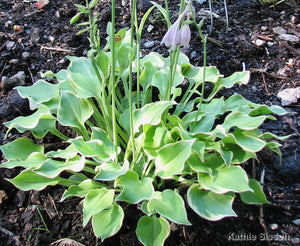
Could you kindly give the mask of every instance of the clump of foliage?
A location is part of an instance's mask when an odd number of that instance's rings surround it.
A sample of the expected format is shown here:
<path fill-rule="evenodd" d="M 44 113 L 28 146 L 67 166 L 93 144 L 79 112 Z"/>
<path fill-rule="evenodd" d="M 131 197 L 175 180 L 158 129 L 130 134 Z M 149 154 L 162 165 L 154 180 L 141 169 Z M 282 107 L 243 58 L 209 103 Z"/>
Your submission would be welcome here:
<path fill-rule="evenodd" d="M 42 139 L 48 134 L 53 134 L 63 141 L 65 148 L 46 151 L 44 146 L 26 137 L 21 137 L 0 147 L 6 159 L 1 168 L 25 168 L 16 177 L 7 180 L 22 190 L 41 190 L 48 186 L 60 185 L 67 187 L 60 201 L 76 196 L 82 198 L 83 214 L 83 227 L 91 221 L 94 234 L 103 240 L 117 233 L 122 226 L 124 215 L 124 210 L 121 205 L 125 203 L 134 204 L 145 214 L 138 221 L 136 232 L 139 241 L 145 245 L 162 245 L 170 232 L 170 222 L 185 225 L 191 225 L 186 210 L 187 205 L 203 218 L 214 221 L 230 216 L 237 216 L 231 207 L 237 193 L 246 204 L 259 204 L 268 203 L 259 182 L 249 177 L 241 165 L 251 159 L 257 159 L 257 153 L 266 147 L 280 155 L 279 144 L 276 140 L 281 138 L 269 132 L 262 133 L 258 129 L 266 119 L 275 120 L 274 114 L 281 115 L 286 112 L 278 106 L 268 106 L 254 103 L 237 94 L 226 98 L 216 96 L 222 88 L 230 89 L 236 84 L 247 84 L 249 77 L 249 71 L 237 72 L 228 77 L 223 77 L 215 67 L 201 67 L 193 66 L 185 55 L 180 52 L 180 47 L 171 47 L 170 56 L 166 58 L 155 52 L 140 57 L 140 43 L 143 26 L 150 12 L 156 7 L 160 10 L 171 28 L 167 10 L 156 4 L 146 12 L 139 26 L 137 22 L 136 1 L 133 1 L 132 20 L 131 29 L 122 29 L 115 33 L 115 25 L 114 0 L 112 2 L 112 22 L 107 25 L 108 41 L 104 48 L 100 48 L 100 39 L 96 24 L 98 15 L 92 16 L 92 10 L 99 0 L 94 0 L 83 5 L 76 5 L 80 11 L 70 22 L 75 23 L 82 14 L 88 14 L 89 22 L 78 24 L 86 28 L 80 32 L 89 31 L 91 46 L 87 57 L 68 57 L 70 64 L 66 70 L 62 70 L 57 73 L 48 72 L 45 76 L 53 78 L 57 83 L 40 80 L 28 87 L 22 86 L 17 87 L 19 94 L 29 100 L 31 109 L 36 111 L 30 115 L 18 117 L 4 125 L 8 128 L 7 134 L 13 129 L 23 132 L 30 131 L 35 139 Z M 199 31 L 205 47 L 206 40 L 201 31 L 201 26 L 194 19 L 184 24 L 194 23 Z M 76 133 L 76 137 L 67 136 L 60 129 L 64 127 Z M 204 83 L 211 84 L 212 90 L 204 97 Z M 186 4 L 182 2 L 181 13 Z M 183 33 L 189 33 L 186 26 Z M 182 86 L 184 81 L 187 88 Z"/>

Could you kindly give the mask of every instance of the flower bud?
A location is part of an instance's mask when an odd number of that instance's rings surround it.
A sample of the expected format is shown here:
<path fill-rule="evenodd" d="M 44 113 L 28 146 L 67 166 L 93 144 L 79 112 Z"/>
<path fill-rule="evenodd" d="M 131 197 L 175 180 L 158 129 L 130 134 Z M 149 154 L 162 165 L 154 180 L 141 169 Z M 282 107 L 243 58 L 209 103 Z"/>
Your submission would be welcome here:
<path fill-rule="evenodd" d="M 180 44 L 184 46 L 190 45 L 189 44 L 191 36 L 191 33 L 189 25 L 185 24 L 184 24 L 180 30 Z"/>

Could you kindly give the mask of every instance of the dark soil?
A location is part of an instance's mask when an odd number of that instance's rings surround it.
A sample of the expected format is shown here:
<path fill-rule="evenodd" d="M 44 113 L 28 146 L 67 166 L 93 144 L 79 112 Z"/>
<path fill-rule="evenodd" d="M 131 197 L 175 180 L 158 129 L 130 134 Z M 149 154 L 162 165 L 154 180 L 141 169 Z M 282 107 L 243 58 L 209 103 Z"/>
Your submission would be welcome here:
<path fill-rule="evenodd" d="M 254 0 L 233 1 L 227 1 L 229 20 L 229 29 L 226 35 L 225 13 L 223 1 L 214 1 L 212 10 L 218 15 L 214 20 L 207 48 L 208 57 L 207 64 L 216 66 L 226 76 L 243 69 L 243 63 L 251 72 L 251 80 L 247 86 L 237 86 L 231 90 L 221 92 L 226 97 L 237 92 L 253 101 L 270 105 L 274 104 L 281 105 L 276 95 L 282 89 L 300 87 L 300 44 L 280 39 L 274 28 L 281 27 L 287 33 L 300 37 L 300 14 L 299 1 L 286 1 L 274 7 L 261 6 Z M 300 112 L 299 102 L 285 108 L 290 112 L 276 121 L 267 121 L 261 129 L 280 135 L 294 134 L 282 146 L 283 159 L 281 167 L 277 156 L 264 151 L 259 155 L 260 163 L 252 162 L 246 163 L 245 168 L 251 176 L 264 181 L 264 190 L 271 204 L 262 206 L 244 205 L 237 196 L 234 206 L 238 218 L 227 218 L 217 222 L 208 222 L 189 210 L 189 218 L 193 225 L 188 227 L 172 225 L 172 232 L 165 245 L 300 245 L 299 225 L 300 213 L 300 185 L 299 181 L 300 167 Z M 39 11 L 34 0 L 0 0 L 0 76 L 9 78 L 23 70 L 25 74 L 25 84 L 30 85 L 41 78 L 40 72 L 51 70 L 55 72 L 68 66 L 66 55 L 85 56 L 89 47 L 86 35 L 75 36 L 79 29 L 68 22 L 77 12 L 74 3 L 85 3 L 81 0 L 52 0 Z M 59 239 L 69 238 L 86 245 L 140 245 L 135 235 L 136 224 L 141 212 L 134 206 L 124 207 L 126 216 L 121 231 L 113 237 L 107 239 L 102 243 L 94 237 L 91 226 L 82 229 L 81 207 L 79 198 L 60 202 L 63 191 L 61 187 L 51 187 L 39 192 L 27 192 L 19 191 L 4 179 L 14 177 L 18 171 L 0 169 L 0 245 L 47 245 Z M 0 119 L 2 123 L 20 115 L 26 115 L 30 113 L 27 102 L 20 98 L 12 86 L 5 87 L 1 82 Z M 167 54 L 166 48 L 159 45 L 167 25 L 161 19 L 158 12 L 153 12 L 145 26 L 142 48 L 144 54 L 154 51 Z M 193 64 L 201 66 L 203 62 L 203 48 L 198 33 L 194 29 L 190 47 L 183 50 L 190 57 Z M 100 13 L 99 26 L 104 45 L 106 25 L 110 18 L 110 1 L 100 0 L 95 10 Z M 128 27 L 130 18 L 129 3 L 122 7 L 121 1 L 117 1 L 117 28 Z M 21 135 L 14 131 L 4 140 L 6 129 L 1 123 L 0 136 L 0 144 L 8 143 Z M 179 1 L 170 0 L 169 5 L 172 16 L 177 17 Z M 141 17 L 149 6 L 149 1 L 139 1 L 139 13 Z M 194 0 L 196 13 L 203 9 L 208 11 L 208 1 L 201 4 Z M 203 33 L 209 33 L 210 19 L 208 15 L 203 27 Z M 144 43 L 154 40 L 155 46 L 146 49 Z M 146 29 L 150 24 L 154 27 L 150 33 Z M 51 142 L 57 141 L 50 136 L 45 141 Z"/>

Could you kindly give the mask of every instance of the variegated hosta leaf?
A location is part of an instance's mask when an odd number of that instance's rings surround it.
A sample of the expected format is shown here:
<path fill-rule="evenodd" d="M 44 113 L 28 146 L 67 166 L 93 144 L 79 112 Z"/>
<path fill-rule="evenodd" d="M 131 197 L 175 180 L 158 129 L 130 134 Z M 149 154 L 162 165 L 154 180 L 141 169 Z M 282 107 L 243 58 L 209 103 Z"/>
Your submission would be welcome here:
<path fill-rule="evenodd" d="M 35 152 L 39 152 L 44 153 L 44 146 L 35 144 L 28 138 L 22 137 L 15 140 L 4 145 L 0 146 L 1 151 L 3 152 L 4 156 L 7 160 L 26 160 L 31 153 Z"/>
<path fill-rule="evenodd" d="M 186 210 L 185 208 L 184 201 L 180 195 L 175 191 L 173 190 L 167 189 L 162 192 L 155 192 L 153 196 L 149 201 L 147 205 L 148 210 L 151 211 L 156 211 L 162 216 L 176 223 L 180 224 L 191 225 L 187 218 Z"/>
<path fill-rule="evenodd" d="M 49 178 L 53 178 L 57 176 L 62 172 L 66 170 L 69 171 L 78 172 L 82 171 L 85 165 L 85 157 L 83 156 L 78 156 L 72 159 L 68 159 L 65 161 L 61 161 L 55 160 L 50 158 L 43 163 L 39 168 L 33 170 L 38 174 Z"/>
<path fill-rule="evenodd" d="M 104 186 L 100 183 L 90 179 L 86 179 L 79 184 L 70 186 L 64 193 L 61 199 L 61 201 L 65 200 L 66 198 L 74 196 L 81 197 L 81 198 L 87 195 L 91 190 L 95 189 L 99 189 L 103 187 Z"/>
<path fill-rule="evenodd" d="M 214 192 L 202 189 L 198 184 L 194 184 L 188 189 L 187 198 L 189 206 L 200 216 L 208 220 L 215 221 L 219 220 L 225 217 L 232 216 L 236 216 L 235 212 L 232 209 L 232 205 L 234 198 L 234 193 L 218 194 L 214 193 Z"/>
<path fill-rule="evenodd" d="M 157 153 L 158 155 L 155 160 L 156 172 L 161 178 L 171 178 L 173 175 L 180 174 L 184 167 L 185 162 L 189 157 L 191 153 L 192 146 L 195 140 L 191 140 L 183 140 L 172 143 L 166 145 L 160 149 L 159 149 Z"/>
<path fill-rule="evenodd" d="M 20 116 L 11 121 L 3 123 L 8 129 L 6 135 L 14 128 L 15 128 L 20 132 L 22 133 L 26 131 L 26 130 L 30 130 L 34 136 L 36 138 L 40 139 L 44 137 L 49 131 L 53 131 L 53 132 L 57 131 L 56 126 L 56 117 L 52 116 L 50 111 L 47 106 L 41 105 L 36 112 L 28 116 Z"/>
<path fill-rule="evenodd" d="M 149 199 L 152 195 L 154 191 L 154 188 L 152 184 L 152 179 L 148 177 L 146 177 L 140 181 L 138 176 L 134 171 L 128 170 L 126 174 L 118 177 L 115 181 L 115 187 L 121 187 L 123 188 L 121 192 L 117 198 L 115 199 L 118 201 L 125 201 L 134 204 L 146 199 Z"/>
<path fill-rule="evenodd" d="M 102 210 L 110 208 L 113 202 L 114 196 L 114 190 L 112 189 L 100 188 L 102 189 L 94 189 L 90 191 L 89 192 L 86 196 L 83 202 L 83 226 L 85 227 L 89 221 L 91 217 L 101 212 Z"/>
<path fill-rule="evenodd" d="M 85 128 L 84 123 L 90 118 L 93 113 L 93 109 L 91 104 L 86 100 L 79 98 L 73 94 L 71 93 L 62 91 L 58 109 L 58 113 L 57 118 L 60 123 L 61 124 L 65 126 L 69 126 L 78 128 L 79 129 Z"/>
<path fill-rule="evenodd" d="M 10 179 L 6 179 L 10 182 L 15 186 L 20 189 L 26 191 L 33 189 L 36 190 L 41 190 L 45 188 L 45 187 L 49 185 L 53 186 L 58 184 L 60 180 L 59 176 L 55 178 L 50 178 L 43 176 L 39 175 L 31 170 L 25 170 L 15 177 L 16 178 Z"/>
<path fill-rule="evenodd" d="M 110 237 L 117 233 L 120 229 L 122 225 L 124 217 L 124 212 L 122 208 L 122 207 L 115 203 L 110 208 L 103 210 L 99 213 L 93 216 L 92 221 L 93 230 L 95 235 L 95 236 L 100 237 L 102 241 L 109 237 Z"/>

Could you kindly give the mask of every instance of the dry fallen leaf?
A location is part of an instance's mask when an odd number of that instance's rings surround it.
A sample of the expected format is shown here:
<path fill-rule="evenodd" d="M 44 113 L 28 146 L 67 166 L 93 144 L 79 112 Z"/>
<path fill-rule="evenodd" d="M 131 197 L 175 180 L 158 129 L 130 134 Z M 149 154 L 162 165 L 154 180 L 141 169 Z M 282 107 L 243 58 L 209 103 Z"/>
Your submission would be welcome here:
<path fill-rule="evenodd" d="M 37 7 L 38 10 L 39 8 L 39 10 L 43 8 L 43 7 L 49 3 L 49 0 L 40 0 L 35 3 Z"/>

